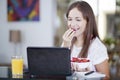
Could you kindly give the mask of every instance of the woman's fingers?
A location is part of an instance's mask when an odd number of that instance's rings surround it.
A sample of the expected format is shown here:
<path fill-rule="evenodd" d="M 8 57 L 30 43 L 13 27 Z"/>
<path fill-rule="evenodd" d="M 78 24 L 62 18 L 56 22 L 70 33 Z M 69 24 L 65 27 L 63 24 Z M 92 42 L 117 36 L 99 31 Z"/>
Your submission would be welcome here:
<path fill-rule="evenodd" d="M 71 64 L 72 68 L 72 70 L 79 72 L 83 72 L 90 71 L 90 68 L 89 67 L 85 68 L 81 68 L 76 64 Z"/>
<path fill-rule="evenodd" d="M 72 29 L 67 30 L 64 34 L 63 37 L 63 39 L 66 41 L 71 41 L 74 36 L 74 32 L 75 33 Z"/>
<path fill-rule="evenodd" d="M 63 41 L 64 45 L 62 46 L 70 48 L 72 40 L 74 36 L 74 32 L 75 33 L 72 29 L 68 29 L 64 34 L 63 37 Z"/>
<path fill-rule="evenodd" d="M 91 70 L 88 68 L 79 68 L 77 65 L 77 70 L 75 71 L 82 72 L 86 72 Z"/>
<path fill-rule="evenodd" d="M 73 71 L 76 71 L 77 69 L 76 64 L 72 63 L 71 66 Z"/>
<path fill-rule="evenodd" d="M 74 36 L 75 32 L 72 32 L 70 36 L 69 37 L 70 40 L 72 40 Z"/>
<path fill-rule="evenodd" d="M 68 29 L 65 33 L 65 37 L 67 37 L 74 31 L 72 29 Z"/>
<path fill-rule="evenodd" d="M 87 66 L 86 71 L 90 71 L 90 68 L 88 67 Z"/>
<path fill-rule="evenodd" d="M 71 70 L 75 71 L 74 70 L 74 66 L 72 62 L 71 63 Z"/>

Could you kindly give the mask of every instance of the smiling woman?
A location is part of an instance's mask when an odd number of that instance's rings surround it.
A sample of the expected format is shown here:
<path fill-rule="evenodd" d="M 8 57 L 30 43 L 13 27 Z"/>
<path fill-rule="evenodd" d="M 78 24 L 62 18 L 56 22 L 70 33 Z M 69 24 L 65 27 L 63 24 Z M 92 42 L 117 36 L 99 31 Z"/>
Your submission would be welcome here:
<path fill-rule="evenodd" d="M 96 71 L 105 74 L 109 79 L 109 70 L 108 59 L 107 49 L 103 43 L 101 41 L 99 37 L 96 23 L 95 18 L 93 11 L 91 7 L 87 2 L 83 1 L 75 1 L 69 6 L 66 14 L 67 20 L 67 24 L 68 30 L 63 34 L 63 38 L 62 47 L 67 47 L 71 49 L 71 59 L 77 59 L 79 61 L 78 59 L 81 58 L 87 58 L 85 59 L 89 60 L 89 64 L 86 69 L 86 67 L 79 67 L 82 65 L 84 66 L 85 64 L 73 64 L 77 62 L 72 62 L 71 64 L 72 70 L 80 72 L 92 71 Z"/>

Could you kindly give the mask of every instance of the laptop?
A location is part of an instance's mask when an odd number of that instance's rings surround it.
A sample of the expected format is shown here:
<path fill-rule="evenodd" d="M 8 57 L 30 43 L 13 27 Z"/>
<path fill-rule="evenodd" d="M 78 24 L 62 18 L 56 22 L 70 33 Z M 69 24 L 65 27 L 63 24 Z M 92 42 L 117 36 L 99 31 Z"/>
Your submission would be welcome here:
<path fill-rule="evenodd" d="M 27 48 L 27 52 L 28 66 L 29 74 L 33 76 L 69 76 L 73 73 L 71 73 L 71 69 L 70 54 L 70 50 L 68 48 L 48 47 L 29 47 Z"/>

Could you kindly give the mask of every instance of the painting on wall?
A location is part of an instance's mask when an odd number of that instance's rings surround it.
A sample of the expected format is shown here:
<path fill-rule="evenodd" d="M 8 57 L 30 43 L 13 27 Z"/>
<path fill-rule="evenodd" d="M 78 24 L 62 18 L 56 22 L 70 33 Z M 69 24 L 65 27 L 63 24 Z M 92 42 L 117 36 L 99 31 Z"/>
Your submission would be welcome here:
<path fill-rule="evenodd" d="M 40 20 L 40 16 L 38 15 L 40 15 L 39 10 L 40 6 L 39 8 L 39 0 L 7 0 L 7 4 L 8 2 L 7 7 L 7 11 L 8 9 L 7 13 L 8 17 L 8 21 L 12 22 L 13 21 L 39 21 Z"/>

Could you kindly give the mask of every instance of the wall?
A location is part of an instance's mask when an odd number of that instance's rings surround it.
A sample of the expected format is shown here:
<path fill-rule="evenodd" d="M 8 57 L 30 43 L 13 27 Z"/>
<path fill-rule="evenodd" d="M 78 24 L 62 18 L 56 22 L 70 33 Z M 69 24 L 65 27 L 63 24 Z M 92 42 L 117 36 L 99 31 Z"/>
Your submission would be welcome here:
<path fill-rule="evenodd" d="M 19 46 L 18 53 L 19 53 L 23 56 L 25 65 L 27 65 L 27 61 L 26 48 L 29 46 L 53 46 L 54 38 L 53 40 L 54 34 L 54 20 L 55 10 L 56 12 L 55 8 L 56 4 L 55 6 L 55 1 L 53 0 L 40 0 L 40 21 L 38 22 L 8 22 L 7 19 L 7 0 L 1 0 L 0 3 L 0 63 L 10 63 L 11 59 L 11 56 L 14 55 L 14 45 L 10 42 L 9 41 L 9 30 L 20 30 L 22 34 L 21 33 L 22 37 L 22 41 L 19 45 L 18 48 Z"/>
<path fill-rule="evenodd" d="M 99 17 L 98 16 L 99 22 L 98 24 L 99 28 L 98 26 L 99 32 L 99 34 L 102 40 L 104 40 L 107 36 L 108 38 L 107 30 L 108 24 L 107 26 L 106 16 L 106 12 L 108 15 L 108 13 L 112 14 L 110 13 L 115 14 L 116 6 L 116 0 L 99 0 L 99 15 L 98 13 Z"/>
<path fill-rule="evenodd" d="M 98 19 L 97 18 L 98 24 L 98 29 L 99 35 L 102 40 L 107 36 L 107 32 L 106 34 L 107 30 L 107 27 L 105 19 L 106 18 L 106 14 L 104 14 L 110 12 L 115 13 L 116 5 L 116 0 L 85 0 L 83 1 L 87 1 L 91 6 L 93 10 L 95 15 Z"/>

